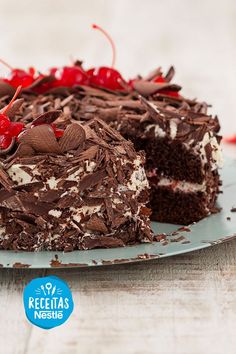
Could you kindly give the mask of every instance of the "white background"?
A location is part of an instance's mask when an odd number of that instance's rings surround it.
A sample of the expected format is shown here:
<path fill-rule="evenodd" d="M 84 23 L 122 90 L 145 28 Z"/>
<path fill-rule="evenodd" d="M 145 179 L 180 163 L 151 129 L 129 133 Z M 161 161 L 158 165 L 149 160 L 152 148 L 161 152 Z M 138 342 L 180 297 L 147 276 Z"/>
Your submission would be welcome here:
<path fill-rule="evenodd" d="M 0 56 L 12 65 L 25 67 L 33 65 L 42 70 L 49 67 L 69 63 L 71 57 L 83 59 L 87 67 L 95 65 L 110 65 L 111 59 L 111 49 L 100 33 L 91 29 L 91 23 L 96 23 L 108 30 L 114 39 L 117 47 L 117 67 L 125 77 L 131 77 L 139 73 L 145 74 L 154 68 L 161 65 L 165 70 L 173 63 L 177 69 L 176 81 L 183 86 L 183 93 L 191 97 L 197 97 L 201 100 L 205 100 L 213 105 L 212 113 L 219 115 L 222 125 L 222 132 L 228 134 L 236 131 L 235 79 L 236 69 L 235 61 L 236 53 L 236 0 L 145 0 L 45 0 L 37 1 L 27 0 L 0 0 Z M 5 73 L 6 69 L 1 68 L 0 72 Z"/>

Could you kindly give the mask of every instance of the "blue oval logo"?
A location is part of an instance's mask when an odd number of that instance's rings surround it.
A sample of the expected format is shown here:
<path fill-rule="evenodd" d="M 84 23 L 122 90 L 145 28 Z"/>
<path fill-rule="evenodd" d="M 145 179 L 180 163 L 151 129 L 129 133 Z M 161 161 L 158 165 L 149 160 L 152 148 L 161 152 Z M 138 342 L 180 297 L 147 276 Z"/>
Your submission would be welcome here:
<path fill-rule="evenodd" d="M 50 329 L 62 325 L 69 317 L 73 311 L 74 305 L 72 296 L 71 291 L 67 284 L 62 280 L 55 276 L 48 276 L 46 277 L 33 279 L 25 288 L 23 293 L 23 297 L 24 305 L 26 316 L 31 323 L 41 328 L 46 329 Z"/>

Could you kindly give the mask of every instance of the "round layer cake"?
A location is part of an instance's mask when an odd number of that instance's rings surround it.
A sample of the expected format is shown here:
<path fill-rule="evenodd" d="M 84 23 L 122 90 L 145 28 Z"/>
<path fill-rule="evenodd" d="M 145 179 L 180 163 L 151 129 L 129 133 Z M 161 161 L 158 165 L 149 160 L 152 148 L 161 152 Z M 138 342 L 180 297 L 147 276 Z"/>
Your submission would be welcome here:
<path fill-rule="evenodd" d="M 24 130 L 18 138 L 18 142 L 2 155 L 0 174 L 0 211 L 1 218 L 0 249 L 7 249 L 31 251 L 44 250 L 59 250 L 64 251 L 81 250 L 102 247 L 116 247 L 152 241 L 152 235 L 149 218 L 149 209 L 145 207 L 148 197 L 148 182 L 143 168 L 144 157 L 143 153 L 136 153 L 131 142 L 124 139 L 121 135 L 99 119 L 95 119 L 83 125 L 76 123 L 69 124 L 60 138 L 56 137 L 50 122 L 51 118 L 60 115 L 57 111 L 47 113 L 36 119 L 35 123 Z"/>

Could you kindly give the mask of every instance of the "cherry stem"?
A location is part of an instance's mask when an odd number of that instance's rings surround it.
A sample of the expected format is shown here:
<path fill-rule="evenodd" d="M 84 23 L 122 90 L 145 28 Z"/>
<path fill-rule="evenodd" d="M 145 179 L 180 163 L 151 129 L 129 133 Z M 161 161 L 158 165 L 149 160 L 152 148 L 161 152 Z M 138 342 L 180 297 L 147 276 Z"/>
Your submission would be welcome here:
<path fill-rule="evenodd" d="M 21 84 L 20 86 L 18 86 L 16 90 L 14 95 L 9 103 L 2 112 L 3 115 L 6 115 L 7 111 L 9 110 L 19 94 L 22 88 Z"/>
<path fill-rule="evenodd" d="M 116 59 L 116 50 L 115 45 L 113 40 L 110 36 L 104 29 L 99 26 L 95 24 L 93 24 L 92 27 L 94 29 L 96 29 L 103 33 L 110 43 L 112 48 L 112 63 L 111 67 L 114 67 Z"/>
<path fill-rule="evenodd" d="M 13 67 L 10 65 L 5 61 L 1 59 L 0 58 L 0 63 L 1 63 L 5 66 L 11 70 L 13 70 Z"/>

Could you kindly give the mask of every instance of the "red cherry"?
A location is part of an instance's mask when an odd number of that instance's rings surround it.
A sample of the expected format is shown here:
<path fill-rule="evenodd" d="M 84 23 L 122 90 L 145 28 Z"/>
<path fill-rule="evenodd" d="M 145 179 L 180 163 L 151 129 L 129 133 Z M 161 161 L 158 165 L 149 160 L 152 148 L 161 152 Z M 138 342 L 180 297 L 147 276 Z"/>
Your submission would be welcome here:
<path fill-rule="evenodd" d="M 89 81 L 91 85 L 94 85 L 106 88 L 112 90 L 121 90 L 124 88 L 120 83 L 120 82 L 125 81 L 124 80 L 121 75 L 118 71 L 112 68 L 105 67 L 102 67 L 98 68 L 94 68 L 87 71 L 87 73 L 89 77 Z"/>
<path fill-rule="evenodd" d="M 0 149 L 7 149 L 10 145 L 12 141 L 12 138 L 10 136 L 6 135 L 0 135 Z"/>
<path fill-rule="evenodd" d="M 112 39 L 108 33 L 103 29 L 101 27 L 94 24 L 92 28 L 96 29 L 103 33 L 110 43 L 112 48 L 112 65 L 111 67 L 107 67 L 93 68 L 87 71 L 87 73 L 89 77 L 89 84 L 94 85 L 106 88 L 112 90 L 123 90 L 124 88 L 121 83 L 125 81 L 119 72 L 113 68 L 115 64 L 116 55 L 116 51 L 114 43 Z"/>
<path fill-rule="evenodd" d="M 137 80 L 135 79 L 131 79 L 128 81 L 128 85 L 133 89 L 133 83 Z"/>
<path fill-rule="evenodd" d="M 27 87 L 31 85 L 34 81 L 33 77 L 25 71 L 20 69 L 13 69 L 7 80 L 12 86 L 16 88 L 17 87 L 20 85 L 22 85 L 22 87 Z"/>
<path fill-rule="evenodd" d="M 64 135 L 64 130 L 60 129 L 55 126 L 55 124 L 51 124 L 52 129 L 53 128 L 55 136 L 57 137 L 55 138 L 59 138 L 62 137 L 63 133 Z"/>
<path fill-rule="evenodd" d="M 49 70 L 50 74 L 50 75 L 54 75 L 54 77 L 56 73 L 58 69 L 59 68 L 54 67 Z"/>
<path fill-rule="evenodd" d="M 78 85 L 88 85 L 88 76 L 86 72 L 81 68 L 78 66 L 74 66 L 68 67 L 70 66 L 66 66 L 60 69 L 53 68 L 50 72 L 54 75 L 56 80 L 52 83 L 52 87 L 56 87 L 60 86 L 67 87 L 72 87 Z"/>
<path fill-rule="evenodd" d="M 64 132 L 62 129 L 55 129 L 54 131 L 56 138 L 59 138 L 63 136 Z"/>
<path fill-rule="evenodd" d="M 2 134 L 6 132 L 9 128 L 11 124 L 10 120 L 9 119 L 6 115 L 2 114 L 0 114 L 0 134 Z"/>
<path fill-rule="evenodd" d="M 6 134 L 12 137 L 16 137 L 21 133 L 24 128 L 24 124 L 19 122 L 11 122 L 9 127 L 5 133 Z"/>
<path fill-rule="evenodd" d="M 19 86 L 16 91 L 13 97 L 7 106 L 5 107 L 0 115 L 0 134 L 7 133 L 10 131 L 12 125 L 16 124 L 17 125 L 22 123 L 11 123 L 8 117 L 7 116 L 7 111 L 9 110 L 16 99 L 18 95 L 19 94 L 22 87 L 20 86 Z M 19 130 L 19 127 L 18 128 Z"/>
<path fill-rule="evenodd" d="M 8 83 L 12 86 L 16 88 L 20 85 L 23 87 L 27 87 L 31 85 L 34 81 L 34 78 L 35 70 L 32 68 L 29 69 L 29 73 L 24 70 L 20 69 L 16 69 L 12 68 L 9 64 L 4 61 L 5 60 L 0 59 L 0 62 L 11 70 L 10 74 L 9 74 L 8 78 L 4 79 L 4 81 Z"/>
<path fill-rule="evenodd" d="M 10 145 L 12 141 L 12 137 L 17 136 L 22 130 L 23 129 L 24 125 L 23 123 L 13 122 L 11 123 L 9 119 L 6 114 L 7 114 L 7 112 L 11 107 L 18 95 L 22 87 L 23 86 L 19 86 L 16 91 L 13 97 L 7 106 L 5 107 L 0 115 L 0 149 L 7 149 Z"/>
<path fill-rule="evenodd" d="M 166 81 L 161 75 L 157 77 L 153 80 L 153 81 L 157 83 L 165 83 Z"/>

